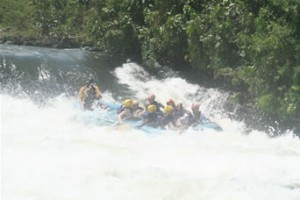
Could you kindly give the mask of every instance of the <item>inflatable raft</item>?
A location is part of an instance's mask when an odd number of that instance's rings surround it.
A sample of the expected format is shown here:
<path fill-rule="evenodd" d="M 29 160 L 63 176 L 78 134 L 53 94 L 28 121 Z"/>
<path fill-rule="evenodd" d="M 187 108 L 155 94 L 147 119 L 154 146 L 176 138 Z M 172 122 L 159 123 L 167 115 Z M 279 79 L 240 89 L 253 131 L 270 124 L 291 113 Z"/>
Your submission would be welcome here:
<path fill-rule="evenodd" d="M 105 110 L 107 116 L 103 117 L 107 120 L 101 119 L 105 121 L 103 125 L 113 125 L 117 127 L 118 125 L 117 115 L 117 111 L 120 107 L 121 106 L 119 103 L 111 102 L 101 100 L 97 103 L 100 108 Z M 165 132 L 166 130 L 159 127 L 154 127 L 147 125 L 142 126 L 141 128 L 137 128 L 141 123 L 142 125 L 142 120 L 124 120 L 124 123 L 131 127 L 132 128 L 141 130 L 145 132 L 146 133 L 155 134 L 159 134 Z M 216 131 L 223 131 L 222 127 L 217 123 L 209 120 L 208 119 L 203 121 L 200 123 L 189 128 L 198 131 L 202 131 L 206 129 L 212 129 Z"/>

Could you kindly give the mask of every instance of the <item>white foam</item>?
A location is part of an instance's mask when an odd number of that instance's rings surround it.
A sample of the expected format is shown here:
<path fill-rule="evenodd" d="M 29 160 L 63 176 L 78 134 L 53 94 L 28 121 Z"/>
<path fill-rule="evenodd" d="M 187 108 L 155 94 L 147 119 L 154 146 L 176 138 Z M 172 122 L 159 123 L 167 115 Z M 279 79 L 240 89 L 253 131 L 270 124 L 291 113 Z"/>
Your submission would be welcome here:
<path fill-rule="evenodd" d="M 201 111 L 209 115 L 213 115 L 215 118 L 220 119 L 226 117 L 222 109 L 229 95 L 225 91 L 220 92 L 215 89 L 209 89 L 193 84 L 189 83 L 185 80 L 179 77 L 170 77 L 160 80 L 156 79 L 152 77 L 140 66 L 134 63 L 127 63 L 120 67 L 115 70 L 115 74 L 118 79 L 120 84 L 124 84 L 128 85 L 128 88 L 136 93 L 136 98 L 142 102 L 145 102 L 145 100 L 149 94 L 155 94 L 157 100 L 163 104 L 165 104 L 168 99 L 172 98 L 177 103 L 181 102 L 188 110 L 193 102 L 197 102 L 201 104 Z"/>
<path fill-rule="evenodd" d="M 87 124 L 78 119 L 83 113 L 74 108 L 74 100 L 61 96 L 54 99 L 45 107 L 40 108 L 28 99 L 19 99 L 5 95 L 1 95 L 2 182 L 2 199 L 31 199 L 68 199 L 73 200 L 92 199 L 146 199 L 185 199 L 242 200 L 298 200 L 300 196 L 300 140 L 291 132 L 276 138 L 270 138 L 264 132 L 252 131 L 248 134 L 244 134 L 244 125 L 239 122 L 232 122 L 223 132 L 207 131 L 200 133 L 191 131 L 185 134 L 179 135 L 172 133 L 155 136 L 148 136 L 138 131 L 119 132 L 110 127 L 98 126 L 94 124 Z M 160 83 L 162 88 L 168 81 Z"/>

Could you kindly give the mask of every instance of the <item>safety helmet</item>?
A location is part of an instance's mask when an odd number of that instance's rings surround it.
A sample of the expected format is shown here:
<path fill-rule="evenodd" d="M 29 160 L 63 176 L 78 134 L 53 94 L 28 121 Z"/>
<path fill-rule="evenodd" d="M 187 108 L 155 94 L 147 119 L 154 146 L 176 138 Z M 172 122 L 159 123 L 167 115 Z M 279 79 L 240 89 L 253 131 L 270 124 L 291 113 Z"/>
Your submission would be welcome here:
<path fill-rule="evenodd" d="M 171 106 L 168 105 L 164 107 L 164 112 L 168 114 L 171 114 L 173 112 L 174 108 Z"/>
<path fill-rule="evenodd" d="M 173 99 L 169 99 L 166 103 L 168 105 L 175 105 L 175 103 Z"/>
<path fill-rule="evenodd" d="M 152 113 L 156 112 L 157 109 L 155 105 L 150 105 L 147 107 L 147 111 L 150 113 Z"/>
<path fill-rule="evenodd" d="M 133 100 L 131 99 L 127 99 L 123 102 L 123 106 L 129 108 L 130 106 L 131 108 L 133 104 Z"/>
<path fill-rule="evenodd" d="M 198 111 L 200 107 L 200 104 L 195 103 L 194 102 L 191 106 L 192 111 Z"/>

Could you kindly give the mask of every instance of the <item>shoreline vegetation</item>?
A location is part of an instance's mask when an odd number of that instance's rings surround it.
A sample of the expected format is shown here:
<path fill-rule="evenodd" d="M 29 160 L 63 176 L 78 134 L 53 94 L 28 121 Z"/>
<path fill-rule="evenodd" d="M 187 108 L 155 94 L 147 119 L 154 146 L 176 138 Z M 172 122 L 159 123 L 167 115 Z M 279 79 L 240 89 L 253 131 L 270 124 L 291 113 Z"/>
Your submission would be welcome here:
<path fill-rule="evenodd" d="M 250 118 L 249 122 L 254 124 L 261 119 L 253 119 L 259 116 L 270 122 L 278 123 L 285 129 L 296 129 L 296 133 L 300 131 L 300 2 L 296 0 L 285 1 L 277 0 L 203 0 L 172 0 L 168 1 L 152 0 L 46 0 L 2 0 L 0 7 L 0 43 L 57 48 L 84 48 L 88 50 L 102 51 L 133 56 L 144 66 L 149 70 L 155 72 L 155 63 L 166 65 L 183 72 L 197 74 L 210 77 L 212 83 L 232 91 L 232 103 L 241 105 L 241 110 L 239 118 Z M 245 117 L 242 111 L 254 117 Z"/>
<path fill-rule="evenodd" d="M 5 27 L 7 28 L 0 28 L 0 44 L 15 45 L 34 46 L 39 47 L 60 48 L 78 48 L 91 45 L 90 49 L 93 50 L 98 51 L 102 51 L 102 49 L 97 48 L 90 44 L 85 44 L 84 42 L 78 41 L 74 38 L 63 37 L 61 38 L 53 38 L 45 36 L 46 37 L 36 37 L 32 35 L 25 36 L 21 34 L 23 33 L 18 31 L 13 31 L 13 28 L 9 27 Z"/>

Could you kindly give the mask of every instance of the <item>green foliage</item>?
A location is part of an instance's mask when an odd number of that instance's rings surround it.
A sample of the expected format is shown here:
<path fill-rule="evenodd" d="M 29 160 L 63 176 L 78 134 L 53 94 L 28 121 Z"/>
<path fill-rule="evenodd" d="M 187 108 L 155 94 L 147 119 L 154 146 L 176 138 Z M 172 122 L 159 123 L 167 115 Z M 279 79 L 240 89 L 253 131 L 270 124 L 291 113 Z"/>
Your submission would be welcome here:
<path fill-rule="evenodd" d="M 183 15 L 179 14 L 173 16 L 169 16 L 164 23 L 160 24 L 162 20 L 161 16 L 159 12 L 152 12 L 147 9 L 143 12 L 147 13 L 145 19 L 145 24 L 148 26 L 139 29 L 139 38 L 142 43 L 142 54 L 144 59 L 147 60 L 158 61 L 165 64 L 168 63 L 174 63 L 179 60 L 184 60 L 184 57 L 186 49 L 186 37 L 184 29 L 185 19 Z"/>
<path fill-rule="evenodd" d="M 135 4 L 133 1 L 111 0 L 107 0 L 101 5 L 97 7 L 92 7 L 87 11 L 86 20 L 86 29 L 88 37 L 92 39 L 97 45 L 106 49 L 123 52 L 139 52 L 139 45 L 137 42 L 137 26 L 134 22 L 135 19 L 139 23 L 141 23 L 137 17 L 139 15 L 139 11 L 135 10 L 133 17 L 130 12 L 136 8 L 140 9 L 139 4 Z"/>
<path fill-rule="evenodd" d="M 80 1 L 62 0 L 34 0 L 34 3 L 37 8 L 35 13 L 35 17 L 37 24 L 40 29 L 42 35 L 49 37 L 57 38 L 72 37 L 83 34 L 82 30 L 84 26 L 84 17 L 86 9 L 86 5 Z"/>
<path fill-rule="evenodd" d="M 18 1 L 6 0 L 1 0 L 0 9 L 0 27 L 9 28 L 11 28 L 20 33 L 25 34 L 32 33 L 36 30 L 35 29 L 34 25 L 35 21 L 33 16 L 35 11 L 35 7 L 34 6 L 30 0 L 22 0 Z"/>
<path fill-rule="evenodd" d="M 258 107 L 264 111 L 269 112 L 267 113 L 272 113 L 272 114 L 277 110 L 275 109 L 278 104 L 277 100 L 274 95 L 269 94 L 265 94 L 267 95 L 263 95 L 259 97 L 257 101 L 258 105 Z"/>
<path fill-rule="evenodd" d="M 200 67 L 202 69 L 212 68 L 216 71 L 221 68 L 225 68 L 229 67 L 234 68 L 242 63 L 242 59 L 243 57 L 238 45 L 238 34 L 242 33 L 247 34 L 249 33 L 249 26 L 251 25 L 252 13 L 248 14 L 245 6 L 242 1 L 225 1 L 221 2 L 217 1 L 212 1 L 204 6 L 202 12 L 199 14 L 194 15 L 188 23 L 187 31 L 189 44 L 189 55 L 191 59 L 192 65 L 196 68 Z"/>

